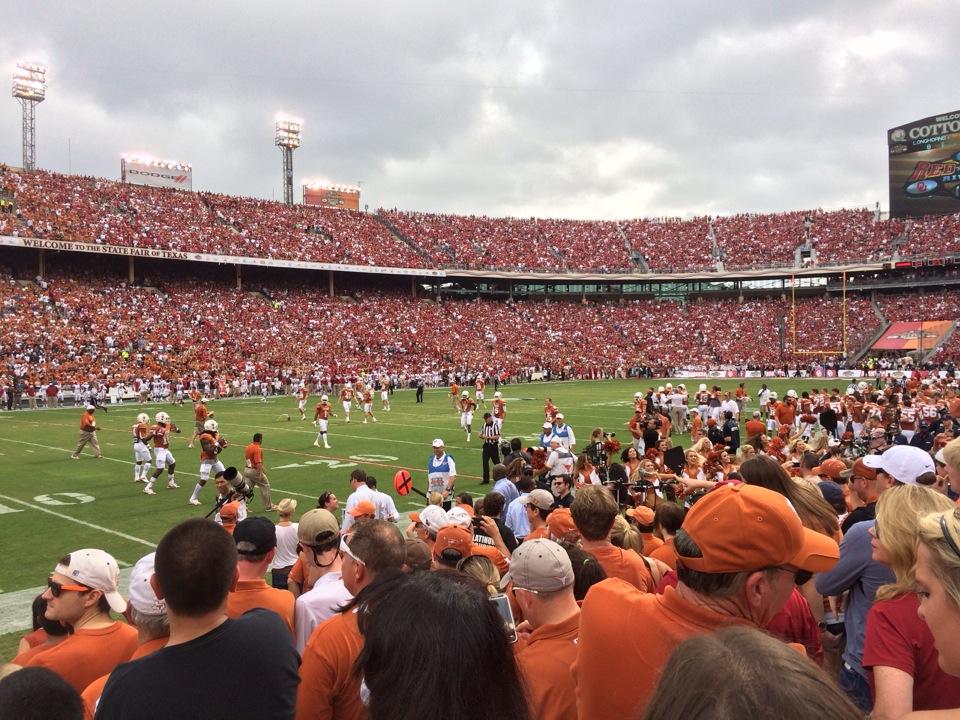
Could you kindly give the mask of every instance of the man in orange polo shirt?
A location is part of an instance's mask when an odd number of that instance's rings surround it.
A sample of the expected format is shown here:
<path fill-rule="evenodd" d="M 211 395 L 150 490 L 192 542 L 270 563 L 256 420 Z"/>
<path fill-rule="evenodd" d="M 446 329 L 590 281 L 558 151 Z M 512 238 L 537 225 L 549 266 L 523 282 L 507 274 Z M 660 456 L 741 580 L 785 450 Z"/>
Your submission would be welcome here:
<path fill-rule="evenodd" d="M 643 542 L 643 556 L 651 557 L 653 552 L 664 545 L 664 540 L 654 535 L 655 523 L 655 515 L 654 510 L 649 507 L 641 505 L 627 510 L 625 515 L 633 520 L 640 535 Z"/>
<path fill-rule="evenodd" d="M 272 512 L 278 509 L 272 502 L 270 484 L 263 467 L 262 433 L 255 433 L 252 438 L 252 442 L 245 447 L 244 454 L 244 467 L 242 475 L 244 479 L 250 487 L 256 486 L 260 487 L 261 498 L 265 511 Z"/>
<path fill-rule="evenodd" d="M 238 523 L 233 532 L 233 538 L 237 546 L 237 562 L 238 580 L 236 586 L 227 596 L 227 616 L 236 619 L 252 608 L 261 608 L 276 612 L 294 636 L 294 621 L 295 599 L 291 592 L 270 587 L 264 579 L 267 567 L 273 559 L 276 547 L 275 525 L 264 516 L 247 517 Z"/>
<path fill-rule="evenodd" d="M 357 614 L 369 594 L 361 592 L 378 579 L 385 579 L 393 573 L 401 574 L 405 556 L 405 540 L 395 524 L 381 520 L 369 520 L 356 525 L 351 534 L 341 539 L 343 584 L 355 598 L 345 609 L 317 626 L 304 648 L 300 672 L 301 680 L 296 699 L 296 720 L 312 720 L 316 718 L 328 718 L 334 720 L 364 720 L 366 713 L 360 697 L 360 680 L 352 670 L 364 643 L 357 624 Z"/>
<path fill-rule="evenodd" d="M 785 497 L 762 487 L 743 484 L 717 487 L 692 507 L 676 537 L 678 585 L 661 595 L 640 593 L 618 578 L 608 579 L 592 587 L 583 603 L 577 657 L 573 667 L 579 717 L 612 720 L 640 717 L 654 690 L 662 669 L 674 648 L 687 637 L 711 632 L 723 626 L 739 623 L 763 627 L 780 611 L 792 593 L 798 571 L 821 572 L 831 569 L 840 555 L 835 540 L 804 527 Z M 630 628 L 643 628 L 641 633 L 625 632 Z"/>
<path fill-rule="evenodd" d="M 97 429 L 94 413 L 96 408 L 93 404 L 88 404 L 85 409 L 80 421 L 80 434 L 77 446 L 71 456 L 72 459 L 79 459 L 81 451 L 85 445 L 89 443 L 94 452 L 94 458 L 100 458 L 102 453 L 98 441 L 96 433 Z"/>
<path fill-rule="evenodd" d="M 517 654 L 518 665 L 524 677 L 531 714 L 540 720 L 577 720 L 576 694 L 570 679 L 570 668 L 575 659 L 579 627 L 580 609 L 574 596 L 574 572 L 567 552 L 555 542 L 545 539 L 526 540 L 514 553 L 509 573 L 503 578 L 502 587 L 512 581 L 514 595 L 532 631 L 525 646 Z"/>
<path fill-rule="evenodd" d="M 128 605 L 119 592 L 119 570 L 116 560 L 109 554 L 99 549 L 81 549 L 68 554 L 56 565 L 43 596 L 47 603 L 46 617 L 72 627 L 74 632 L 69 638 L 36 655 L 28 662 L 28 666 L 45 667 L 59 674 L 80 693 L 93 681 L 112 670 L 117 665 L 130 659 L 138 645 L 136 629 L 129 625 L 112 619 L 109 611 L 122 613 Z"/>
<path fill-rule="evenodd" d="M 131 661 L 144 657 L 165 646 L 169 638 L 169 621 L 167 615 L 165 602 L 157 597 L 150 583 L 151 578 L 154 573 L 155 553 L 150 553 L 142 558 L 134 565 L 129 578 L 129 597 L 127 615 L 131 624 L 137 628 L 139 645 L 131 657 Z M 85 720 L 90 720 L 94 717 L 100 697 L 109 678 L 109 673 L 90 683 L 82 694 Z"/>
<path fill-rule="evenodd" d="M 753 411 L 752 418 L 745 423 L 746 440 L 764 435 L 766 431 L 766 424 L 761 418 L 761 411 Z"/>
<path fill-rule="evenodd" d="M 604 569 L 608 578 L 621 578 L 642 592 L 651 592 L 656 588 L 652 577 L 643 559 L 634 551 L 617 547 L 610 542 L 610 534 L 619 511 L 616 503 L 606 487 L 591 485 L 580 489 L 570 509 L 575 524 L 582 537 L 581 544 L 584 550 L 593 555 Z"/>

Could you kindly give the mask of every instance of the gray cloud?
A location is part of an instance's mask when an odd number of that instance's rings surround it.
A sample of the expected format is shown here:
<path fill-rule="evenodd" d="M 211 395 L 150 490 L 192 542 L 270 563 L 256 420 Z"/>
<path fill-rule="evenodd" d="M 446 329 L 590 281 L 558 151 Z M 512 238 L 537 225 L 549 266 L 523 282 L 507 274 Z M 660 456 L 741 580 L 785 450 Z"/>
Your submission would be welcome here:
<path fill-rule="evenodd" d="M 193 162 L 197 188 L 264 197 L 279 193 L 280 161 L 272 142 L 272 116 L 281 109 L 305 118 L 303 147 L 295 153 L 296 181 L 309 177 L 364 183 L 364 201 L 376 206 L 473 213 L 605 218 L 835 207 L 886 201 L 885 129 L 916 118 L 955 109 L 949 51 L 960 29 L 960 16 L 951 2 L 807 2 L 670 3 L 652 7 L 627 2 L 451 3 L 423 2 L 345 4 L 189 2 L 174 0 L 163 4 L 22 2 L 7 11 L 0 32 L 0 60 L 7 69 L 17 57 L 41 55 L 51 62 L 49 99 L 38 109 L 39 165 L 66 172 L 69 161 L 72 171 L 116 178 L 122 151 L 142 151 Z M 0 160 L 16 164 L 20 157 L 18 108 L 11 98 L 0 113 Z"/>

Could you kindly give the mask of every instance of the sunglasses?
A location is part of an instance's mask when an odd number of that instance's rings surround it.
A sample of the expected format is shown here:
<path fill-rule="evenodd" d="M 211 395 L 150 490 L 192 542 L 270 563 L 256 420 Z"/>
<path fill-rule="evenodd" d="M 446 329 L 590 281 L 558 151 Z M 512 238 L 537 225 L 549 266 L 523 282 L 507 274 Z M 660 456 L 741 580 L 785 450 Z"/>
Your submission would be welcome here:
<path fill-rule="evenodd" d="M 357 563 L 364 566 L 367 564 L 349 549 L 349 545 L 347 540 L 348 536 L 344 535 L 341 539 L 340 544 L 340 551 L 344 554 L 348 556 Z"/>
<path fill-rule="evenodd" d="M 941 534 L 952 550 L 960 558 L 960 550 L 947 525 L 946 516 L 945 514 L 940 516 L 939 523 Z"/>
<path fill-rule="evenodd" d="M 87 592 L 93 589 L 87 586 L 66 584 L 60 583 L 50 578 L 47 583 L 48 587 L 51 591 L 51 595 L 55 598 L 59 598 L 64 591 L 83 592 Z"/>

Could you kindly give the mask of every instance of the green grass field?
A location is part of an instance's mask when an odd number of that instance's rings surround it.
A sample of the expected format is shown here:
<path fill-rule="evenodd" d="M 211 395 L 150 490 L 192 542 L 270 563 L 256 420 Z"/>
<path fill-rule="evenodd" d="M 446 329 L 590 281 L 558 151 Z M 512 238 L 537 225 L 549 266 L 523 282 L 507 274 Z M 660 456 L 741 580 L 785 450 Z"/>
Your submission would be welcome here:
<path fill-rule="evenodd" d="M 95 460 L 87 447 L 79 461 L 69 459 L 77 440 L 80 409 L 0 412 L 0 542 L 6 551 L 0 554 L 0 642 L 0 662 L 12 656 L 20 629 L 29 626 L 28 608 L 19 627 L 11 612 L 22 612 L 22 598 L 30 588 L 40 588 L 59 556 L 81 547 L 102 547 L 127 567 L 153 548 L 167 528 L 184 519 L 204 515 L 212 506 L 216 494 L 212 480 L 202 492 L 200 508 L 186 503 L 198 476 L 199 452 L 186 446 L 193 426 L 192 407 L 127 404 L 96 412 L 103 458 Z M 221 454 L 225 465 L 242 465 L 243 448 L 254 432 L 262 432 L 266 468 L 276 502 L 287 496 L 299 500 L 298 514 L 314 507 L 323 490 L 333 490 L 344 503 L 350 491 L 348 476 L 357 465 L 378 478 L 380 490 L 392 492 L 392 477 L 399 468 L 409 468 L 418 487 L 425 490 L 425 465 L 432 439 L 441 436 L 458 465 L 458 490 L 481 494 L 480 410 L 476 416 L 473 441 L 467 445 L 445 389 L 426 390 L 424 404 L 415 404 L 413 391 L 397 391 L 392 397 L 392 412 L 376 411 L 379 423 L 362 425 L 362 413 L 355 409 L 349 426 L 340 417 L 330 420 L 330 451 L 313 447 L 316 428 L 297 419 L 296 401 L 290 397 L 271 398 L 265 405 L 256 399 L 214 401 L 210 405 L 230 446 Z M 543 419 L 543 398 L 550 395 L 575 431 L 580 447 L 596 425 L 617 433 L 626 446 L 626 423 L 632 415 L 632 393 L 646 389 L 652 381 L 604 381 L 510 385 L 501 388 L 508 408 L 504 436 L 523 438 L 526 446 L 537 439 Z M 143 484 L 134 484 L 130 427 L 141 410 L 152 416 L 163 408 L 184 431 L 171 444 L 177 463 L 178 490 L 168 490 L 158 481 L 156 497 L 142 494 Z M 768 385 L 782 395 L 790 387 L 799 391 L 823 385 L 823 380 L 767 380 Z M 423 504 L 418 494 L 396 499 L 403 515 Z M 754 404 L 760 380 L 748 380 L 746 385 Z M 250 505 L 251 513 L 262 513 L 259 494 Z M 733 391 L 737 380 L 721 380 L 716 384 Z M 695 389 L 700 380 L 685 380 L 688 389 Z M 686 437 L 674 441 L 689 444 Z"/>

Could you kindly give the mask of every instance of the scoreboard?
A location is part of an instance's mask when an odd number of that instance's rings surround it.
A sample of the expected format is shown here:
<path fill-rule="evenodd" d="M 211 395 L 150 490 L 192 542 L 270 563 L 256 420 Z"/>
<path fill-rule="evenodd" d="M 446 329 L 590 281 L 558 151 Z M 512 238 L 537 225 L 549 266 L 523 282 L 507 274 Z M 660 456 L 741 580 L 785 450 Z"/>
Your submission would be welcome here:
<path fill-rule="evenodd" d="M 929 214 L 949 214 L 960 212 L 960 111 L 930 117 L 888 130 L 890 213 L 891 217 L 919 216 Z"/>
<path fill-rule="evenodd" d="M 308 205 L 313 205 L 332 208 L 358 211 L 360 207 L 360 192 L 359 188 L 349 186 L 327 185 L 316 185 L 304 184 L 303 189 L 303 204 Z"/>

